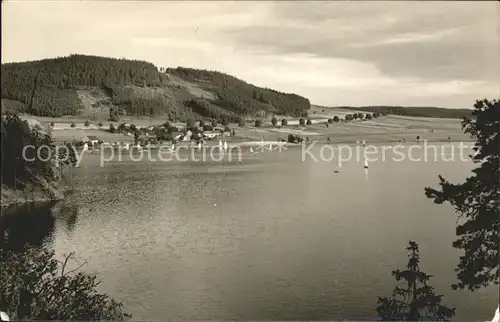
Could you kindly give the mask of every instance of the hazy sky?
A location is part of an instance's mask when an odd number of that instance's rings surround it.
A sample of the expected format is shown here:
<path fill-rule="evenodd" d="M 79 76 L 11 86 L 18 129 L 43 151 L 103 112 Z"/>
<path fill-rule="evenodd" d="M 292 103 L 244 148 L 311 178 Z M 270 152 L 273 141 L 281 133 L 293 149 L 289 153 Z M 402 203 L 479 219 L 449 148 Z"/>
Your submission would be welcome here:
<path fill-rule="evenodd" d="M 332 105 L 397 104 L 470 108 L 475 99 L 499 97 L 500 54 L 499 31 L 500 4 L 496 2 L 326 2 L 243 2 L 97 1 L 37 1 L 20 0 L 2 2 L 2 62 L 31 60 L 77 53 L 146 60 L 162 67 L 182 66 L 222 71 L 258 85 L 307 96 L 313 104 Z"/>

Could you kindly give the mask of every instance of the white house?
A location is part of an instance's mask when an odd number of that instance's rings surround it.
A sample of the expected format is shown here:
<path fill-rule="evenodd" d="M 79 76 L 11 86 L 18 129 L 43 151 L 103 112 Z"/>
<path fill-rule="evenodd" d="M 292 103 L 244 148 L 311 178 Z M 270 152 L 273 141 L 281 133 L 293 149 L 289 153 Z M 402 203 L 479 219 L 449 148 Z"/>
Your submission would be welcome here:
<path fill-rule="evenodd" d="M 209 131 L 205 131 L 204 133 L 203 131 L 203 136 L 208 139 L 213 139 L 221 136 L 220 132 Z"/>

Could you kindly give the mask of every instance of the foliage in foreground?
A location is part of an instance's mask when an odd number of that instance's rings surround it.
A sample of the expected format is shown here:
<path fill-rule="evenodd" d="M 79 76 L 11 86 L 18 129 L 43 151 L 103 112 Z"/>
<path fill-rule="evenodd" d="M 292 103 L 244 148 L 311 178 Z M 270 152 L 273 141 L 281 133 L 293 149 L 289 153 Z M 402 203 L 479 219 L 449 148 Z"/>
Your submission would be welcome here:
<path fill-rule="evenodd" d="M 74 269 L 69 270 L 67 266 L 74 254 L 67 255 L 62 263 L 54 259 L 54 252 L 43 249 L 31 248 L 20 254 L 11 253 L 3 254 L 0 263 L 0 308 L 13 319 L 31 320 L 35 319 L 50 320 L 125 320 L 132 316 L 123 312 L 122 304 L 110 298 L 106 295 L 98 293 L 96 289 L 100 283 L 95 276 L 86 275 L 77 271 L 82 265 Z"/>
<path fill-rule="evenodd" d="M 407 249 L 409 258 L 407 266 L 402 270 L 398 269 L 392 272 L 396 280 L 406 282 L 406 287 L 403 288 L 398 286 L 394 289 L 392 297 L 379 297 L 377 311 L 382 320 L 387 321 L 416 321 L 420 320 L 435 321 L 443 321 L 454 316 L 455 308 L 451 309 L 441 305 L 442 295 L 436 295 L 433 288 L 427 284 L 432 276 L 425 273 L 420 270 L 419 265 L 420 260 L 419 255 L 419 248 L 416 242 L 410 241 Z"/>
<path fill-rule="evenodd" d="M 499 283 L 499 270 L 500 218 L 498 212 L 500 208 L 500 177 L 499 173 L 500 159 L 500 104 L 498 100 L 489 101 L 485 99 L 476 102 L 473 114 L 474 119 L 463 119 L 462 128 L 476 140 L 474 162 L 481 165 L 472 171 L 473 175 L 460 184 L 452 184 L 439 175 L 440 191 L 429 187 L 425 189 L 426 196 L 433 199 L 435 203 L 441 204 L 447 202 L 453 206 L 459 218 L 459 221 L 456 232 L 459 238 L 453 243 L 453 247 L 464 250 L 465 254 L 460 257 L 460 261 L 456 269 L 459 282 L 451 287 L 463 289 L 467 288 L 472 291 L 484 286 Z"/>
<path fill-rule="evenodd" d="M 19 189 L 23 189 L 26 184 L 31 183 L 36 183 L 39 179 L 44 179 L 51 183 L 54 179 L 53 163 L 41 160 L 48 160 L 53 153 L 53 141 L 49 133 L 43 133 L 35 128 L 31 128 L 28 123 L 20 119 L 18 115 L 14 113 L 8 112 L 2 117 L 0 126 L 1 138 L 1 172 L 2 184 L 10 188 Z M 26 150 L 26 158 L 22 156 L 24 147 L 31 145 L 35 148 Z M 36 157 L 36 150 L 42 147 L 48 147 L 39 150 L 39 157 Z M 27 160 L 33 159 L 32 162 Z"/>

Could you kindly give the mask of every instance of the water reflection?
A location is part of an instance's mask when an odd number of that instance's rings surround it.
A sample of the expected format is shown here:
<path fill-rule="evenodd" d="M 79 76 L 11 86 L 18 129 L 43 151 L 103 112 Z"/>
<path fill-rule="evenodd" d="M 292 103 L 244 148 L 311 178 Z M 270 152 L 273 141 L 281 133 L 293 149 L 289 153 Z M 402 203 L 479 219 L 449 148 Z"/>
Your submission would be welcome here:
<path fill-rule="evenodd" d="M 0 250 L 5 251 L 21 252 L 28 247 L 40 247 L 53 243 L 53 235 L 56 224 L 60 222 L 70 234 L 73 230 L 77 222 L 78 212 L 76 204 L 62 201 L 55 203 L 43 203 L 29 204 L 2 209 L 0 219 L 0 230 L 1 234 L 0 243 Z"/>

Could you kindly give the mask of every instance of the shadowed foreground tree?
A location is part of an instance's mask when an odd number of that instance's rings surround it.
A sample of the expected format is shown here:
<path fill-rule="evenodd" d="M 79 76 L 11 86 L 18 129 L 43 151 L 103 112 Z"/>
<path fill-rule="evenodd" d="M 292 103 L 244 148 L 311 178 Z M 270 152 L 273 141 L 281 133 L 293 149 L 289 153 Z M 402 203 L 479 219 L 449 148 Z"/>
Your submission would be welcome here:
<path fill-rule="evenodd" d="M 407 248 L 409 260 L 404 270 L 397 269 L 391 273 L 397 281 L 402 281 L 406 282 L 405 288 L 397 286 L 394 290 L 392 297 L 378 297 L 378 304 L 377 311 L 381 319 L 385 321 L 445 321 L 449 318 L 453 317 L 455 313 L 455 308 L 451 309 L 441 305 L 442 295 L 436 295 L 433 288 L 427 284 L 429 280 L 432 276 L 425 273 L 420 270 L 419 265 L 420 260 L 419 255 L 419 248 L 416 242 L 410 241 Z"/>
<path fill-rule="evenodd" d="M 473 175 L 467 178 L 462 184 L 452 184 L 439 175 L 440 191 L 429 187 L 425 189 L 426 196 L 438 204 L 449 202 L 454 208 L 459 220 L 456 233 L 459 238 L 453 243 L 453 247 L 464 250 L 464 255 L 460 257 L 460 261 L 456 270 L 459 282 L 451 287 L 462 289 L 466 288 L 473 291 L 485 286 L 499 283 L 499 266 L 500 220 L 499 216 L 500 202 L 499 164 L 500 156 L 500 141 L 499 137 L 500 117 L 500 104 L 498 100 L 489 101 L 485 99 L 475 103 L 472 118 L 463 120 L 462 125 L 464 132 L 471 135 L 476 141 L 474 149 L 475 154 L 472 158 L 479 166 L 472 171 Z"/>
<path fill-rule="evenodd" d="M 67 255 L 62 263 L 54 258 L 54 252 L 43 249 L 29 248 L 24 252 L 18 254 L 1 250 L 0 273 L 2 283 L 0 283 L 0 309 L 8 314 L 11 319 L 16 320 L 125 320 L 131 318 L 129 314 L 123 312 L 122 304 L 110 298 L 106 295 L 98 293 L 96 288 L 100 283 L 95 276 L 86 275 L 77 271 L 82 265 L 72 269 L 68 267 L 73 254 Z"/>

